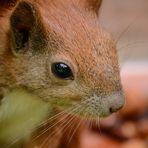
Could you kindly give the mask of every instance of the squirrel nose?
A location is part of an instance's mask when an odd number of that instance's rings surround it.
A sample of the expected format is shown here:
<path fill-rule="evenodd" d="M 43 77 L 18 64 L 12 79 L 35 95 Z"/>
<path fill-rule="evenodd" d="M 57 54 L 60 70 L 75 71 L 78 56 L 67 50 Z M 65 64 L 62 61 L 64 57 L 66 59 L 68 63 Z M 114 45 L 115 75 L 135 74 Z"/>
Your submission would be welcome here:
<path fill-rule="evenodd" d="M 113 113 L 119 111 L 124 105 L 125 101 L 125 97 L 123 93 L 122 92 L 120 93 L 116 93 L 118 94 L 114 95 L 114 100 L 111 104 L 109 109 L 110 113 Z"/>
<path fill-rule="evenodd" d="M 111 112 L 109 113 L 113 113 L 118 111 L 124 106 L 122 105 L 118 107 L 110 107 L 109 111 Z"/>

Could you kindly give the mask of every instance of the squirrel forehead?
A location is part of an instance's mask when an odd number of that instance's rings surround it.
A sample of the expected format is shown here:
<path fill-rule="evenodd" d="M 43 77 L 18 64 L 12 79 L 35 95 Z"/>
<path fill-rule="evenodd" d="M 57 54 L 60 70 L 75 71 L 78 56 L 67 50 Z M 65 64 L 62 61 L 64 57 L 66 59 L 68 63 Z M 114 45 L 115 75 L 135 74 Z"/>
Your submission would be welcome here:
<path fill-rule="evenodd" d="M 61 4 L 61 0 L 59 5 L 58 3 L 57 5 L 57 0 L 55 2 L 51 1 L 49 8 L 43 9 L 42 13 L 44 24 L 46 24 L 45 26 L 48 33 L 53 32 L 59 37 L 63 39 L 64 43 L 65 41 L 67 45 L 72 44 L 71 46 L 75 43 L 78 45 L 86 45 L 87 43 L 90 44 L 90 42 L 97 42 L 92 40 L 95 40 L 95 38 L 99 39 L 101 36 L 100 34 L 102 33 L 101 28 L 100 29 L 98 18 L 96 14 L 86 10 L 85 9 L 80 7 L 79 4 L 71 2 L 64 6 L 65 2 Z M 88 39 L 90 38 L 91 40 Z"/>
<path fill-rule="evenodd" d="M 86 52 L 86 49 L 89 53 L 98 51 L 104 53 L 104 50 L 108 50 L 108 46 L 114 46 L 114 44 L 112 41 L 110 36 L 102 30 L 99 24 L 98 17 L 93 13 L 91 13 L 80 8 L 78 4 L 74 4 L 74 3 L 64 6 L 60 5 L 61 4 L 56 5 L 56 0 L 55 3 L 51 3 L 50 6 L 47 11 L 43 12 L 46 14 L 42 14 L 45 26 L 47 33 L 47 37 L 49 34 L 49 39 L 53 39 L 57 44 L 60 44 L 59 47 L 64 46 L 62 47 L 67 46 L 63 50 L 65 49 L 75 53 L 75 52 L 79 50 L 83 55 L 83 52 Z M 53 37 L 50 36 L 54 35 L 53 36 Z"/>
<path fill-rule="evenodd" d="M 88 12 L 83 9 L 76 3 L 71 2 L 66 5 L 61 0 L 59 1 L 51 2 L 49 8 L 48 8 L 46 4 L 46 10 L 44 9 L 42 13 L 44 17 L 43 16 L 43 21 L 45 21 L 47 31 L 50 37 L 50 32 L 54 34 L 54 42 L 58 43 L 57 49 L 53 49 L 59 56 L 62 55 L 76 63 L 80 73 L 83 78 L 88 82 L 90 77 L 90 83 L 92 80 L 92 78 L 95 78 L 97 83 L 99 78 L 103 79 L 108 76 L 114 74 L 118 82 L 119 77 L 117 57 L 116 48 L 110 36 L 101 29 L 99 24 L 98 17 L 93 13 Z"/>

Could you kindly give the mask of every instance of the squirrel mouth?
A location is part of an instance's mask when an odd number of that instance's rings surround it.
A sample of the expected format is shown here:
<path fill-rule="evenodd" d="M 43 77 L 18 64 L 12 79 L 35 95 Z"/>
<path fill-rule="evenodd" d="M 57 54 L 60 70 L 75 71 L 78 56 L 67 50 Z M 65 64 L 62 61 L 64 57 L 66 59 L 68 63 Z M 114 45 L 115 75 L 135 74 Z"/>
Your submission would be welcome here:
<path fill-rule="evenodd" d="M 125 99 L 124 95 L 122 91 L 117 91 L 119 92 L 113 92 L 111 95 L 107 96 L 98 96 L 94 94 L 93 96 L 89 97 L 82 101 L 78 103 L 78 102 L 73 105 L 72 104 L 71 110 L 71 114 L 75 115 L 82 118 L 91 119 L 97 119 L 99 117 L 106 117 L 119 110 L 123 107 L 125 100 Z"/>

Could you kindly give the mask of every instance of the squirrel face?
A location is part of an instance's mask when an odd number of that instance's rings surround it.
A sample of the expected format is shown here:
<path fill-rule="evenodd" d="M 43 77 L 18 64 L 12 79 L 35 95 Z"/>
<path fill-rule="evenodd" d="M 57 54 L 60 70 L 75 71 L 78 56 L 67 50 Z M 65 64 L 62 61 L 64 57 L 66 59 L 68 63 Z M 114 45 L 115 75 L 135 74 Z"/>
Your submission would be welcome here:
<path fill-rule="evenodd" d="M 62 2 L 62 0 L 57 0 L 55 1 L 36 1 L 38 2 L 20 1 L 12 13 L 10 20 L 10 30 L 8 34 L 9 46 L 7 46 L 7 50 L 3 53 L 8 60 L 6 65 L 9 65 L 7 72 L 13 80 L 13 86 L 25 88 L 41 98 L 42 99 L 52 104 L 52 106 L 73 114 L 86 118 L 95 118 L 109 115 L 109 114 L 118 110 L 124 105 L 124 96 L 122 91 L 122 87 L 120 83 L 120 77 L 117 52 L 114 44 L 109 34 L 106 33 L 100 28 L 96 12 L 99 10 L 101 1 L 92 1 L 87 0 L 79 2 L 78 0 L 73 1 L 69 0 Z"/>

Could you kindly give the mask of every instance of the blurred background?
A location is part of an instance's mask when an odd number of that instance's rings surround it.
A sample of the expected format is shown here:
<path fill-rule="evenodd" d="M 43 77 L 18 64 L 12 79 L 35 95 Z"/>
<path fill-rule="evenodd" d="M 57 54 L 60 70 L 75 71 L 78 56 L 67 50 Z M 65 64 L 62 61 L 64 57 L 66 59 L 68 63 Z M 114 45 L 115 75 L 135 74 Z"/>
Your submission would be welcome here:
<path fill-rule="evenodd" d="M 135 61 L 143 61 L 148 62 L 148 52 L 147 48 L 148 42 L 148 2 L 147 0 L 126 0 L 122 1 L 116 0 L 103 0 L 102 11 L 101 9 L 100 16 L 100 22 L 105 29 L 112 34 L 114 38 L 117 43 L 117 45 L 119 52 L 120 58 L 120 62 Z"/>
<path fill-rule="evenodd" d="M 100 22 L 107 31 L 111 33 L 117 45 L 121 70 L 121 74 L 122 82 L 126 97 L 126 103 L 123 109 L 120 113 L 115 114 L 110 117 L 105 119 L 101 119 L 99 127 L 95 126 L 91 130 L 85 129 L 81 134 L 80 148 L 148 148 L 148 0 L 103 0 L 103 4 L 100 13 Z"/>

